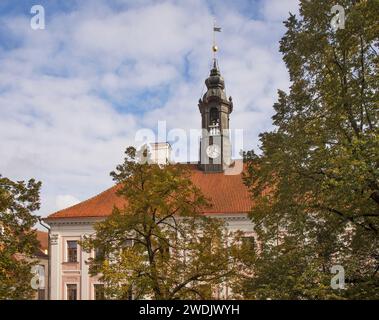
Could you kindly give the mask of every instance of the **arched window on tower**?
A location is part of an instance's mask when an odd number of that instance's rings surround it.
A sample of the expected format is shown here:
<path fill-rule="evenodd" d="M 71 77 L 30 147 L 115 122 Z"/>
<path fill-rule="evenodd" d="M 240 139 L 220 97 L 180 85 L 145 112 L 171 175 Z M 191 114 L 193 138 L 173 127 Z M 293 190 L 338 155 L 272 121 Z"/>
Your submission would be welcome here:
<path fill-rule="evenodd" d="M 220 127 L 219 112 L 217 108 L 212 108 L 210 111 L 210 122 L 209 127 L 210 135 L 216 135 L 220 134 Z"/>

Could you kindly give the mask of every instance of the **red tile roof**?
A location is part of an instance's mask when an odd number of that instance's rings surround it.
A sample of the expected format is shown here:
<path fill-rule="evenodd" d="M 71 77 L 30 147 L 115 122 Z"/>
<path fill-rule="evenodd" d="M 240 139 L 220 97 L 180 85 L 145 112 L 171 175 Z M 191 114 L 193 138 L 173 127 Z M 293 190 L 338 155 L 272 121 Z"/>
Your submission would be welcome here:
<path fill-rule="evenodd" d="M 190 165 L 191 179 L 195 185 L 199 187 L 207 198 L 211 200 L 212 206 L 203 213 L 208 214 L 222 214 L 226 213 L 230 214 L 245 213 L 249 212 L 252 205 L 250 195 L 246 187 L 243 183 L 241 174 L 235 175 L 226 175 L 223 173 L 210 173 L 206 174 L 202 171 L 198 169 L 196 165 Z M 59 211 L 50 215 L 47 219 L 96 217 L 105 217 L 111 214 L 114 206 L 121 208 L 127 202 L 116 194 L 118 186 L 114 186 L 97 195 L 96 196 L 71 207 Z"/>

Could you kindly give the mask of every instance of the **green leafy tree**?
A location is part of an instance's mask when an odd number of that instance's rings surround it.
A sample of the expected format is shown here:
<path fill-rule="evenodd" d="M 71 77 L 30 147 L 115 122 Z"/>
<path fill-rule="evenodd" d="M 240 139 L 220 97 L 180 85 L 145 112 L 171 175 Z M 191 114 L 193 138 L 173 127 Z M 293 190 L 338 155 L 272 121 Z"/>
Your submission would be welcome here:
<path fill-rule="evenodd" d="M 186 166 L 169 164 L 162 166 L 143 161 L 148 159 L 145 152 L 138 154 L 132 146 L 126 150 L 125 161 L 111 174 L 119 186 L 118 195 L 127 201 L 124 208 L 114 208 L 112 215 L 105 220 L 95 225 L 95 234 L 87 238 L 82 244 L 85 250 L 93 250 L 97 252 L 94 259 L 90 259 L 90 274 L 95 275 L 100 274 L 107 297 L 115 299 L 128 299 L 132 293 L 134 299 L 148 298 L 169 300 L 174 299 L 212 299 L 219 285 L 231 282 L 238 269 L 238 235 L 228 233 L 221 219 L 209 218 L 201 214 L 201 210 L 210 206 L 208 201 L 190 179 L 190 172 Z"/>
<path fill-rule="evenodd" d="M 31 285 L 32 276 L 31 269 L 35 264 L 34 255 L 37 251 L 39 246 L 33 226 L 38 222 L 38 218 L 33 213 L 40 208 L 39 197 L 39 192 L 41 184 L 32 179 L 26 183 L 22 181 L 14 182 L 6 178 L 0 176 L 0 299 L 28 299 L 32 297 L 35 292 Z"/>
<path fill-rule="evenodd" d="M 287 30 L 280 43 L 280 49 L 290 75 L 291 85 L 289 94 L 279 90 L 279 100 L 274 106 L 276 113 L 273 117 L 275 130 L 261 134 L 261 155 L 250 152 L 245 154 L 248 170 L 245 176 L 245 183 L 250 189 L 255 202 L 251 217 L 256 226 L 261 253 L 252 255 L 246 263 L 249 267 L 254 268 L 254 276 L 246 277 L 240 284 L 240 290 L 249 298 L 319 299 L 338 298 L 379 298 L 379 146 L 378 123 L 379 85 L 379 1 L 338 1 L 345 9 L 345 28 L 334 31 L 330 23 L 333 17 L 331 10 L 336 1 L 311 1 L 301 0 L 299 17 L 291 14 L 285 24 Z M 342 265 L 345 270 L 345 290 L 333 290 L 329 284 L 333 275 L 330 270 L 333 265 Z"/>

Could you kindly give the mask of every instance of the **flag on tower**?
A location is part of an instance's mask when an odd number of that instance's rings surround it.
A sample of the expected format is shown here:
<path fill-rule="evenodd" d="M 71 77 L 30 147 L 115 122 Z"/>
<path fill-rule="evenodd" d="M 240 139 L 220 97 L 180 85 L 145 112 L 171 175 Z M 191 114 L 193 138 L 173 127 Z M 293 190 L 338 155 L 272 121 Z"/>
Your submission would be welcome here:
<path fill-rule="evenodd" d="M 216 27 L 215 25 L 214 30 L 216 32 L 221 32 L 221 27 Z"/>

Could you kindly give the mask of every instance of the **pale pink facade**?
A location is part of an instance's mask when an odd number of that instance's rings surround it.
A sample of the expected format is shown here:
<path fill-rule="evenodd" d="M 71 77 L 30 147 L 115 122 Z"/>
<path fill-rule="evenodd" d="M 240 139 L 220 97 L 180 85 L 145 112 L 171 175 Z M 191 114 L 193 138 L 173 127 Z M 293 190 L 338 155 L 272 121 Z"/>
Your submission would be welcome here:
<path fill-rule="evenodd" d="M 88 218 L 74 218 L 68 219 L 61 219 L 47 220 L 51 228 L 51 257 L 50 298 L 53 300 L 68 300 L 68 288 L 72 285 L 76 285 L 77 291 L 77 300 L 95 300 L 95 285 L 100 283 L 97 277 L 90 277 L 88 271 L 88 265 L 85 263 L 95 252 L 89 253 L 82 251 L 79 245 L 77 248 L 77 263 L 68 262 L 68 245 L 69 241 L 80 241 L 85 237 L 94 233 L 93 224 L 100 219 Z M 249 236 L 253 235 L 253 227 L 251 221 L 245 213 L 234 213 L 232 214 L 226 214 L 218 215 L 218 218 L 224 219 L 227 223 L 230 231 L 242 230 Z M 225 288 L 220 294 L 220 298 L 227 298 L 228 293 Z"/>
<path fill-rule="evenodd" d="M 81 241 L 85 235 L 89 235 L 94 233 L 92 226 L 95 220 L 91 219 L 77 219 L 62 219 L 62 221 L 49 221 L 51 229 L 51 267 L 50 290 L 50 298 L 53 300 L 68 300 L 68 293 L 67 291 L 68 285 L 76 285 L 77 289 L 77 300 L 94 300 L 94 284 L 99 284 L 97 277 L 90 277 L 88 273 L 88 266 L 85 262 L 95 253 L 88 253 L 83 251 L 79 245 L 77 247 L 77 262 L 69 262 L 68 257 L 68 241 Z"/>

